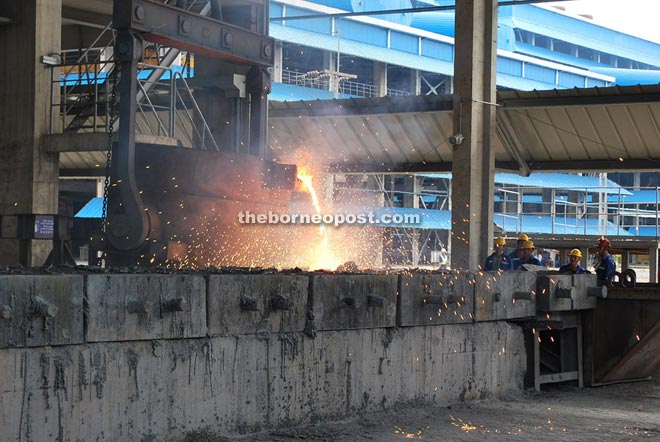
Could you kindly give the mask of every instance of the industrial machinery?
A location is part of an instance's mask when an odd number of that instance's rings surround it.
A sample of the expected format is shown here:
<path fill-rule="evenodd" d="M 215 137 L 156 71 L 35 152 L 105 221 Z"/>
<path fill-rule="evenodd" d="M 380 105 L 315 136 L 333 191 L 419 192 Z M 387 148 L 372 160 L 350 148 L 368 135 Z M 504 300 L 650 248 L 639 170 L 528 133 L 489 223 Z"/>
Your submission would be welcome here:
<path fill-rule="evenodd" d="M 148 0 L 114 0 L 113 27 L 116 31 L 115 46 L 115 74 L 119 74 L 116 94 L 119 99 L 118 142 L 113 145 L 110 179 L 106 185 L 107 209 L 104 250 L 107 265 L 147 265 L 166 261 L 188 254 L 187 234 L 199 227 L 199 221 L 214 214 L 227 226 L 236 225 L 237 213 L 259 204 L 285 208 L 288 195 L 285 190 L 295 187 L 296 166 L 278 164 L 268 160 L 265 145 L 267 134 L 267 95 L 270 91 L 269 67 L 273 66 L 274 40 L 268 36 L 268 7 L 266 1 L 246 2 L 209 1 L 210 17 L 187 10 L 185 2 L 177 1 L 177 7 Z M 209 134 L 203 133 L 196 137 L 213 137 L 212 150 L 199 150 L 181 147 L 136 143 L 136 115 L 139 103 L 138 67 L 142 59 L 146 41 L 195 53 L 194 91 Z M 225 231 L 224 239 L 234 237 L 230 231 Z"/>

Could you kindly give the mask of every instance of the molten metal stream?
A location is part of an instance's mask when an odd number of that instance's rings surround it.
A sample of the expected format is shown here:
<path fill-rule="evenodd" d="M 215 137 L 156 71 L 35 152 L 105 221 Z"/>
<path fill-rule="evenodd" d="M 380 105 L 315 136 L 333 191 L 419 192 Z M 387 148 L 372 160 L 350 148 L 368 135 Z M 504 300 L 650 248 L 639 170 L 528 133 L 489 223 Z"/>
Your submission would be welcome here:
<path fill-rule="evenodd" d="M 322 269 L 331 270 L 335 270 L 341 263 L 332 252 L 330 249 L 328 232 L 324 225 L 320 223 L 319 228 L 319 233 L 321 237 L 321 244 L 316 248 L 314 261 L 310 265 L 310 270 L 317 270 Z M 306 168 L 298 166 L 298 170 L 297 177 L 303 184 L 311 196 L 314 207 L 317 214 L 322 215 L 322 212 L 318 197 L 313 185 L 313 177 Z"/>

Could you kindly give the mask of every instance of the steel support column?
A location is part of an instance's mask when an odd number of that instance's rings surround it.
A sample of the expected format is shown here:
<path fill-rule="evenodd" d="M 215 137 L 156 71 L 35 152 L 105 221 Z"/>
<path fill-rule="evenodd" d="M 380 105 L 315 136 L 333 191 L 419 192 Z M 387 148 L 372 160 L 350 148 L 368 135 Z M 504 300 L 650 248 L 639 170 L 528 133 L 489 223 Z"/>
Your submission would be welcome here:
<path fill-rule="evenodd" d="M 454 137 L 450 141 L 454 144 L 452 169 L 454 189 L 462 189 L 452 194 L 452 267 L 476 270 L 487 255 L 490 239 L 493 234 L 493 185 L 494 151 L 491 145 L 495 123 L 496 87 L 495 83 L 497 22 L 497 0 L 464 0 L 456 3 L 456 37 L 454 61 Z"/>

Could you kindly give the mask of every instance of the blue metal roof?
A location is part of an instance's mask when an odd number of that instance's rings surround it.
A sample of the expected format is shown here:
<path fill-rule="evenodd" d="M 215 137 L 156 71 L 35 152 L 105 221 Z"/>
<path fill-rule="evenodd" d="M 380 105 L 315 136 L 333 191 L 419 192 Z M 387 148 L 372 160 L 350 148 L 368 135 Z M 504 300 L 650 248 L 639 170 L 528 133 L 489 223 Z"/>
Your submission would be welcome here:
<path fill-rule="evenodd" d="M 616 78 L 615 84 L 623 86 L 629 85 L 627 86 L 642 84 L 656 84 L 660 83 L 660 70 L 623 69 L 597 66 L 590 69 L 591 71 L 606 75 L 612 76 Z"/>
<path fill-rule="evenodd" d="M 609 235 L 634 236 L 630 232 L 618 227 L 614 224 L 608 221 L 604 232 L 599 230 L 599 220 L 595 218 L 583 219 L 577 219 L 573 217 L 556 216 L 553 223 L 553 218 L 549 216 L 521 215 L 517 217 L 507 216 L 500 214 L 494 214 L 494 221 L 501 229 L 507 232 L 523 232 L 531 234 L 558 234 L 581 235 Z"/>
<path fill-rule="evenodd" d="M 583 19 L 571 16 L 555 11 L 531 5 L 517 5 L 499 7 L 498 22 L 519 29 L 528 31 L 592 49 L 605 53 L 642 62 L 654 66 L 660 66 L 660 45 L 652 42 L 601 26 Z"/>
<path fill-rule="evenodd" d="M 628 231 L 632 234 L 636 236 L 659 237 L 660 237 L 660 226 L 642 226 L 629 228 Z"/>
<path fill-rule="evenodd" d="M 84 207 L 79 210 L 75 215 L 75 218 L 102 218 L 103 197 L 94 197 L 87 202 Z"/>
<path fill-rule="evenodd" d="M 607 188 L 601 188 L 597 177 L 582 176 L 570 174 L 556 173 L 533 173 L 526 177 L 520 175 L 505 173 L 497 173 L 494 177 L 494 182 L 500 184 L 504 184 L 527 187 L 566 189 L 580 191 L 584 191 L 588 193 L 597 193 L 605 189 L 607 194 L 626 195 L 632 195 L 632 193 L 626 190 L 616 183 L 608 179 L 606 184 Z M 432 173 L 430 174 L 421 174 L 421 176 L 430 178 L 447 179 L 451 179 L 452 173 Z"/>
<path fill-rule="evenodd" d="M 606 185 L 605 189 L 602 188 L 597 177 L 582 176 L 569 174 L 555 173 L 533 173 L 526 177 L 514 174 L 503 173 L 499 173 L 495 175 L 495 182 L 501 184 L 506 184 L 519 186 L 568 189 L 579 191 L 594 192 L 599 192 L 603 189 L 609 194 L 614 194 L 629 195 L 632 194 L 616 183 L 608 179 Z"/>
<path fill-rule="evenodd" d="M 394 223 L 386 224 L 380 223 L 375 225 L 380 227 L 393 228 L 405 228 L 434 229 L 447 230 L 451 229 L 451 211 L 443 210 L 423 209 L 392 207 L 377 207 L 369 210 L 375 212 L 377 217 L 381 218 L 383 214 L 394 215 L 419 215 L 421 224 L 398 224 Z"/>
<path fill-rule="evenodd" d="M 288 84 L 280 83 L 272 83 L 271 93 L 267 96 L 269 100 L 282 102 L 289 101 L 312 100 L 325 100 L 334 99 L 334 92 L 326 90 L 316 89 Z M 352 98 L 352 95 L 344 94 L 339 93 L 339 99 Z"/>
<path fill-rule="evenodd" d="M 103 84 L 107 78 L 108 72 L 103 71 L 103 72 L 76 73 L 62 74 L 60 76 L 60 86 L 69 86 L 93 84 Z M 172 65 L 170 69 L 164 71 L 160 79 L 163 80 L 169 80 L 171 76 L 171 71 L 181 73 L 184 78 L 190 78 L 194 77 L 194 68 L 185 68 L 179 65 Z M 143 68 L 138 71 L 138 80 L 146 80 L 154 70 Z"/>
<path fill-rule="evenodd" d="M 631 192 L 629 192 L 619 200 L 618 195 L 608 197 L 608 202 L 618 203 L 619 201 L 623 204 L 657 204 L 660 200 L 660 189 L 649 189 L 645 190 L 638 190 Z"/>

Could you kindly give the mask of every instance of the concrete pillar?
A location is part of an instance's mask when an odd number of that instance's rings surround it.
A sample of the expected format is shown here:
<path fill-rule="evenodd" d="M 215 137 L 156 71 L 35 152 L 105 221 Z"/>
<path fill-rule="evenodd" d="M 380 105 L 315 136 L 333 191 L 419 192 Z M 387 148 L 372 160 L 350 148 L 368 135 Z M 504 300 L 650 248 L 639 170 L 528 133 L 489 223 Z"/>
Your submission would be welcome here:
<path fill-rule="evenodd" d="M 456 269 L 464 268 L 475 270 L 488 254 L 489 242 L 493 235 L 493 187 L 494 151 L 491 147 L 491 139 L 494 131 L 496 91 L 495 81 L 497 26 L 497 0 L 465 0 L 456 3 L 456 38 L 454 60 L 454 134 L 462 134 L 464 141 L 454 146 L 452 161 L 453 186 L 462 190 L 452 194 L 452 267 Z"/>
<path fill-rule="evenodd" d="M 620 271 L 622 272 L 628 269 L 630 260 L 630 254 L 629 250 L 622 250 L 621 253 L 621 267 Z"/>
<path fill-rule="evenodd" d="M 273 77 L 271 81 L 281 83 L 282 81 L 283 59 L 282 41 L 276 41 L 274 48 L 274 58 Z"/>
<path fill-rule="evenodd" d="M 589 248 L 587 247 L 583 247 L 579 249 L 581 250 L 583 256 L 581 260 L 581 264 L 585 269 L 590 271 L 593 270 L 589 267 L 593 267 L 593 262 L 591 261 Z"/>
<path fill-rule="evenodd" d="M 387 95 L 387 87 L 388 83 L 387 74 L 387 65 L 388 64 L 374 61 L 373 64 L 373 81 L 374 85 L 378 87 L 379 96 L 382 97 Z"/>
<path fill-rule="evenodd" d="M 336 72 L 338 71 L 338 60 L 336 52 L 332 52 L 326 51 L 323 55 L 323 68 L 326 70 Z M 334 76 L 330 76 L 329 80 L 328 85 L 330 91 L 337 91 L 338 77 Z"/>
<path fill-rule="evenodd" d="M 657 283 L 658 281 L 659 266 L 658 265 L 659 261 L 658 260 L 658 248 L 650 248 L 649 251 L 649 283 Z"/>
<path fill-rule="evenodd" d="M 410 69 L 410 81 L 409 90 L 411 94 L 416 95 L 421 95 L 421 76 L 420 71 L 415 69 Z"/>
<path fill-rule="evenodd" d="M 2 57 L 0 68 L 0 135 L 0 215 L 29 214 L 56 214 L 58 207 L 58 192 L 59 154 L 46 153 L 42 143 L 42 136 L 51 130 L 51 68 L 41 63 L 41 57 L 50 54 L 59 54 L 61 42 L 61 0 L 15 0 L 0 2 L 0 16 L 13 18 L 13 23 L 0 27 L 0 53 Z M 30 240 L 23 243 L 27 265 L 42 265 L 52 248 L 51 240 Z M 17 264 L 19 257 L 19 241 L 12 239 L 0 240 L 0 264 Z M 53 92 L 53 100 L 59 100 L 59 89 Z"/>
<path fill-rule="evenodd" d="M 404 207 L 409 208 L 419 208 L 419 200 L 420 194 L 419 179 L 412 175 L 404 177 Z M 410 238 L 412 265 L 416 267 L 419 263 L 420 255 L 420 232 L 416 229 L 411 229 Z"/>

